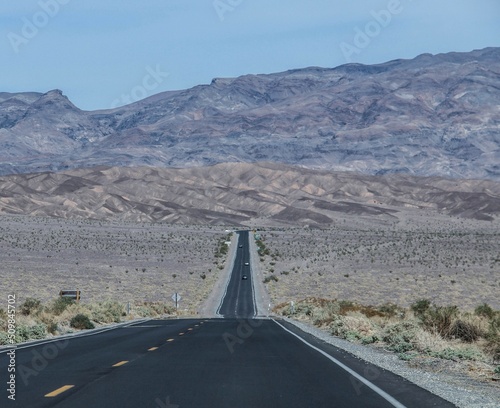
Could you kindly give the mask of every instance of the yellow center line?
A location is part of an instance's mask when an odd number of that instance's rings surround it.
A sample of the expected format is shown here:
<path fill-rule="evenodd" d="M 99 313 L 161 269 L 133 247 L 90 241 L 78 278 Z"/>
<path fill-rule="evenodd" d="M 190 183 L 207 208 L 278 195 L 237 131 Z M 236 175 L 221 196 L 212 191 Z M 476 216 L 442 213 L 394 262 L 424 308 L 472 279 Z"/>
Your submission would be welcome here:
<path fill-rule="evenodd" d="M 128 361 L 123 361 L 119 362 L 113 365 L 112 367 L 119 367 L 124 365 L 128 363 Z"/>
<path fill-rule="evenodd" d="M 64 386 L 59 388 L 45 395 L 45 397 L 54 397 L 74 387 L 74 385 L 66 385 Z"/>
<path fill-rule="evenodd" d="M 153 348 L 149 348 L 148 351 L 154 351 L 158 349 L 158 347 L 151 347 Z"/>

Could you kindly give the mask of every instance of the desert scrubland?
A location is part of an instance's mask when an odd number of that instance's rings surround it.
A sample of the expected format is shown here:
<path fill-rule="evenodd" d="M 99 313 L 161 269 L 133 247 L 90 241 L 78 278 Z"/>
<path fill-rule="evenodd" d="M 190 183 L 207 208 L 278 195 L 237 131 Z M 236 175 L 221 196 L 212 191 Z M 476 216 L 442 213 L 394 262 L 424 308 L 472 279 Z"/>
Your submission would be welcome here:
<path fill-rule="evenodd" d="M 267 228 L 259 231 L 266 249 L 266 255 L 260 257 L 268 290 L 275 304 L 299 300 L 310 296 L 359 302 L 366 305 L 380 305 L 386 303 L 408 306 L 418 299 L 426 298 L 439 305 L 456 305 L 463 309 L 472 309 L 482 303 L 487 303 L 498 309 L 500 305 L 500 230 L 498 222 L 489 222 L 458 218 L 419 211 L 408 211 L 396 220 L 363 217 L 339 217 L 333 227 L 323 229 L 315 228 Z"/>
<path fill-rule="evenodd" d="M 59 291 L 65 289 L 80 289 L 82 294 L 82 304 L 112 300 L 127 303 L 160 302 L 172 304 L 171 296 L 176 292 L 181 293 L 180 311 L 194 312 L 202 300 L 210 293 L 224 260 L 223 254 L 218 252 L 228 236 L 223 227 L 188 227 L 160 224 L 93 221 L 89 220 L 64 220 L 40 217 L 4 216 L 0 218 L 0 252 L 1 256 L 0 273 L 0 294 L 16 294 L 18 305 L 28 298 L 36 298 L 46 303 L 59 296 Z"/>

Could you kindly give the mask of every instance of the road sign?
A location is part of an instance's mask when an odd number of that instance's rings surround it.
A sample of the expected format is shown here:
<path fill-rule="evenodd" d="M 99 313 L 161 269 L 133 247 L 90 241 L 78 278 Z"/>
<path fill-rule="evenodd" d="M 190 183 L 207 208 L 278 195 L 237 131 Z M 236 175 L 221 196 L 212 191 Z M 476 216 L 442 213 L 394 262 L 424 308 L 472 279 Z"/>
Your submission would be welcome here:
<path fill-rule="evenodd" d="M 178 304 L 181 299 L 181 297 L 179 293 L 174 293 L 172 297 L 172 299 L 175 303 L 175 304 L 176 312 L 178 308 Z"/>
<path fill-rule="evenodd" d="M 81 291 L 79 290 L 61 290 L 59 294 L 61 298 L 62 297 L 66 297 L 74 300 L 77 302 L 79 302 L 81 294 Z"/>

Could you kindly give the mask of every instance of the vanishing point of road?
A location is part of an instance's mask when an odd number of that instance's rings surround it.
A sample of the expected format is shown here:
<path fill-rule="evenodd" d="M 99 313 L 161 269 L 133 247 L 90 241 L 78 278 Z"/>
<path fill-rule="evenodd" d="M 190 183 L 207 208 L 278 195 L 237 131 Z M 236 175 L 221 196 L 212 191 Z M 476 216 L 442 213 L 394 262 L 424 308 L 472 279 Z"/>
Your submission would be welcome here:
<path fill-rule="evenodd" d="M 249 252 L 249 232 L 238 232 L 238 246 L 231 278 L 217 312 L 223 318 L 201 319 L 146 320 L 91 332 L 65 339 L 56 339 L 18 346 L 16 353 L 16 401 L 8 400 L 6 390 L 8 357 L 4 349 L 0 355 L 1 378 L 5 389 L 0 400 L 0 407 L 121 408 L 129 407 L 174 408 L 239 408 L 402 407 L 454 407 L 450 403 L 396 375 L 358 359 L 301 331 L 287 322 L 270 318 L 257 318 Z"/>

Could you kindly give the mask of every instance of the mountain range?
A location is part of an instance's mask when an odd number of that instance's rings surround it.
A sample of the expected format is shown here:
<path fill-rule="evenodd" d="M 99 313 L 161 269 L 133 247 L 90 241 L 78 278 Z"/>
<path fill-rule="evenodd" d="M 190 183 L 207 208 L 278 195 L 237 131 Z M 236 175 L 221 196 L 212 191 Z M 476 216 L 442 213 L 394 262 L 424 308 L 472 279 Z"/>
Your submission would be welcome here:
<path fill-rule="evenodd" d="M 0 174 L 30 173 L 107 166 L 195 167 L 227 162 L 271 162 L 332 171 L 352 171 L 368 175 L 396 174 L 500 180 L 500 48 L 487 48 L 466 53 L 424 54 L 410 60 L 397 60 L 375 65 L 349 64 L 333 68 L 313 67 L 266 75 L 247 75 L 236 78 L 216 78 L 211 83 L 184 90 L 161 93 L 123 107 L 96 111 L 80 111 L 59 89 L 43 93 L 0 93 Z"/>

